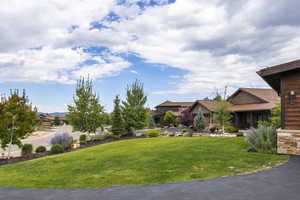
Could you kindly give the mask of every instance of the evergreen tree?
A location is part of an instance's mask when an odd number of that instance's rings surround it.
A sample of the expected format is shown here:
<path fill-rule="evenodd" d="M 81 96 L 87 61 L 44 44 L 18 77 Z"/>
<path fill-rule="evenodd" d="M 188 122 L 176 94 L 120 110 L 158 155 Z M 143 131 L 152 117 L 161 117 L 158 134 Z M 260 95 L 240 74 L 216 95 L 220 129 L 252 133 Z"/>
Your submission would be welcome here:
<path fill-rule="evenodd" d="M 67 116 L 69 122 L 73 127 L 75 131 L 79 131 L 83 132 L 94 133 L 96 129 L 103 126 L 103 119 L 104 107 L 100 103 L 100 101 L 97 95 L 93 93 L 93 84 L 89 77 L 86 81 L 83 77 L 77 83 L 76 91 L 76 95 L 73 99 L 74 101 L 74 105 L 68 105 L 68 109 L 69 113 Z"/>
<path fill-rule="evenodd" d="M 204 129 L 205 127 L 204 117 L 203 113 L 201 109 L 200 108 L 194 120 L 194 124 L 197 131 L 200 131 Z"/>
<path fill-rule="evenodd" d="M 4 150 L 9 146 L 8 153 L 8 159 L 10 156 L 12 145 L 16 145 L 20 147 L 22 146 L 21 139 L 23 139 L 29 134 L 34 131 L 35 126 L 38 121 L 37 113 L 37 109 L 32 107 L 32 106 L 29 102 L 28 98 L 27 98 L 24 90 L 22 96 L 18 90 L 12 91 L 11 92 L 10 96 L 7 98 L 2 98 L 0 101 L 0 138 L 1 146 Z"/>
<path fill-rule="evenodd" d="M 121 136 L 120 135 L 124 134 L 125 131 L 124 126 L 124 121 L 123 121 L 121 109 L 119 96 L 116 96 L 115 100 L 114 101 L 114 108 L 111 119 L 112 125 L 112 134 Z"/>
<path fill-rule="evenodd" d="M 128 131 L 130 127 L 137 129 L 141 129 L 147 126 L 147 118 L 148 112 L 145 106 L 147 100 L 147 96 L 145 96 L 143 86 L 144 85 L 137 80 L 131 85 L 126 88 L 126 101 L 121 102 L 123 103 L 122 111 L 125 122 L 125 127 Z"/>
<path fill-rule="evenodd" d="M 217 106 L 215 110 L 214 119 L 222 128 L 222 133 L 224 133 L 225 125 L 228 124 L 231 118 L 230 105 L 227 101 L 223 100 L 219 100 L 217 104 Z"/>

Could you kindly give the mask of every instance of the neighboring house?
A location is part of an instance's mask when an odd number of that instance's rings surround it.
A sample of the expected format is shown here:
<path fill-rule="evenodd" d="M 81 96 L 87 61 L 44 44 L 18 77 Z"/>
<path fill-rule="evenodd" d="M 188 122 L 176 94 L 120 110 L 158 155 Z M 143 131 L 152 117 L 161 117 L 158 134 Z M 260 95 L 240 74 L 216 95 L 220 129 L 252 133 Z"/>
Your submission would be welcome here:
<path fill-rule="evenodd" d="M 39 114 L 39 120 L 42 126 L 52 126 L 56 123 L 54 123 L 55 119 L 55 116 L 43 113 L 44 114 Z M 63 125 L 63 123 L 68 124 L 68 122 L 65 117 L 61 116 L 58 116 L 58 118 L 61 122 Z"/>
<path fill-rule="evenodd" d="M 53 126 L 54 124 L 54 116 L 52 116 L 48 114 L 40 114 L 39 116 L 40 122 L 42 126 Z"/>
<path fill-rule="evenodd" d="M 189 111 L 192 118 L 192 123 L 193 121 L 193 120 L 199 111 L 199 109 L 201 109 L 203 113 L 205 120 L 205 125 L 206 127 L 213 123 L 213 117 L 214 111 L 217 105 L 217 102 L 213 100 L 197 100 L 197 101 L 193 103 L 194 104 L 190 107 Z"/>
<path fill-rule="evenodd" d="M 236 127 L 242 129 L 247 129 L 251 127 L 257 127 L 258 121 L 266 120 L 270 117 L 271 111 L 276 105 L 276 102 L 280 101 L 278 94 L 272 89 L 248 88 L 240 88 L 232 95 L 228 99 L 231 105 L 231 110 L 233 114 L 232 124 Z"/>
<path fill-rule="evenodd" d="M 155 107 L 155 111 L 153 113 L 153 117 L 156 124 L 160 124 L 160 123 L 163 119 L 166 112 L 171 111 L 178 117 L 181 118 L 184 111 L 190 107 L 195 102 L 178 102 L 166 101 L 162 103 Z"/>

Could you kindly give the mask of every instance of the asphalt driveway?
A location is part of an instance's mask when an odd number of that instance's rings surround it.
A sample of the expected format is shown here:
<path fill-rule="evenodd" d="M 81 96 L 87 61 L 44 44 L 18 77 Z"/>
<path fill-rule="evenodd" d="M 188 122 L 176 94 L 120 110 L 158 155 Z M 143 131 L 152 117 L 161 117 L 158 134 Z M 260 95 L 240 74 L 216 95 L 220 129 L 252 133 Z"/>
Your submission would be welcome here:
<path fill-rule="evenodd" d="M 131 186 L 126 186 L 98 189 L 61 189 L 39 190 L 28 189 L 6 188 L 0 188 L 0 199 L 9 200 L 74 200 L 93 200 L 97 199 L 106 200 L 198 200 L 283 200 L 296 200 L 300 199 L 300 156 L 292 156 L 288 163 L 282 165 L 272 169 L 253 174 L 237 176 L 219 178 L 201 181 L 192 181 L 172 183 L 157 185 Z"/>

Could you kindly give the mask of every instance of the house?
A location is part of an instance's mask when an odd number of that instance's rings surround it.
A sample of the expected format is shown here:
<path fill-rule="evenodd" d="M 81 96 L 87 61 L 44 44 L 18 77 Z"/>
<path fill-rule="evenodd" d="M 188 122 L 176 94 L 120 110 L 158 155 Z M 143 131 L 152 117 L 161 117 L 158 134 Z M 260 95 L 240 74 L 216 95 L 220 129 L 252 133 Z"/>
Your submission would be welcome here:
<path fill-rule="evenodd" d="M 201 109 L 203 113 L 205 121 L 205 125 L 206 127 L 213 123 L 213 117 L 214 111 L 217 105 L 217 102 L 214 100 L 197 100 L 197 101 L 193 103 L 194 104 L 190 107 L 189 111 L 192 118 L 191 122 L 193 122 L 193 120 L 199 111 L 199 109 Z"/>
<path fill-rule="evenodd" d="M 55 124 L 55 116 L 48 114 L 44 113 L 40 113 L 42 114 L 39 114 L 39 120 L 42 126 L 54 126 Z M 68 124 L 68 122 L 66 118 L 67 117 L 62 116 L 58 116 L 56 117 L 60 120 L 61 124 Z"/>
<path fill-rule="evenodd" d="M 261 70 L 257 72 L 281 97 L 281 128 L 277 132 L 277 147 L 278 153 L 285 154 L 291 154 L 300 155 L 300 60 L 297 60 L 290 62 L 266 68 Z"/>
<path fill-rule="evenodd" d="M 39 120 L 42 126 L 53 126 L 54 124 L 54 119 L 55 117 L 48 114 L 40 114 L 39 116 Z"/>
<path fill-rule="evenodd" d="M 236 127 L 240 129 L 247 129 L 251 127 L 257 127 L 258 122 L 266 120 L 270 117 L 271 111 L 276 105 L 277 102 L 280 101 L 279 97 L 275 90 L 271 89 L 251 88 L 240 88 L 229 97 L 228 100 L 231 105 L 231 110 L 233 114 L 232 124 Z"/>
<path fill-rule="evenodd" d="M 156 124 L 160 124 L 160 123 L 163 119 L 164 116 L 166 112 L 171 111 L 178 117 L 181 118 L 182 115 L 184 111 L 190 107 L 195 102 L 178 102 L 166 101 L 160 104 L 155 107 L 155 111 L 153 113 L 153 117 Z"/>

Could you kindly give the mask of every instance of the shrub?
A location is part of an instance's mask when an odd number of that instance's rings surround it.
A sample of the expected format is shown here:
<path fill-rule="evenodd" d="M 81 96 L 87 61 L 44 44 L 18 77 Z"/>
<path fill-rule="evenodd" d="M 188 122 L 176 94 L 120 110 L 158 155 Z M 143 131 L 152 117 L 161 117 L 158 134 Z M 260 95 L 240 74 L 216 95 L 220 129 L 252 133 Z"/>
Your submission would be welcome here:
<path fill-rule="evenodd" d="M 239 132 L 239 129 L 233 126 L 228 125 L 228 126 L 225 127 L 225 132 L 230 133 L 235 133 Z"/>
<path fill-rule="evenodd" d="M 24 144 L 22 147 L 21 152 L 22 156 L 26 156 L 31 155 L 33 151 L 33 147 L 32 144 Z"/>
<path fill-rule="evenodd" d="M 188 130 L 184 128 L 184 129 L 181 130 L 182 133 L 184 133 L 188 132 Z"/>
<path fill-rule="evenodd" d="M 120 136 L 118 135 L 109 134 L 105 135 L 104 139 L 120 139 Z"/>
<path fill-rule="evenodd" d="M 35 152 L 38 153 L 42 153 L 46 152 L 46 147 L 44 146 L 40 146 L 36 148 Z"/>
<path fill-rule="evenodd" d="M 86 144 L 87 142 L 87 136 L 85 134 L 81 134 L 83 135 L 80 135 L 79 140 L 80 145 Z"/>
<path fill-rule="evenodd" d="M 51 151 L 50 149 L 51 153 L 56 154 L 63 153 L 64 151 L 64 147 L 60 144 L 54 144 L 53 146 L 52 144 Z"/>
<path fill-rule="evenodd" d="M 100 141 L 105 139 L 105 136 L 101 135 L 95 135 L 90 137 L 90 141 Z"/>
<path fill-rule="evenodd" d="M 128 130 L 127 136 L 135 136 L 136 135 L 136 131 L 134 127 L 130 127 Z"/>
<path fill-rule="evenodd" d="M 243 137 L 245 135 L 241 132 L 237 132 L 236 135 L 238 137 Z"/>
<path fill-rule="evenodd" d="M 147 133 L 148 137 L 158 137 L 160 134 L 161 133 L 157 130 L 149 130 Z"/>
<path fill-rule="evenodd" d="M 273 127 L 261 126 L 256 129 L 253 129 L 247 134 L 246 139 L 247 143 L 258 152 L 265 153 L 269 153 L 273 154 L 277 153 L 277 138 L 276 129 Z"/>
<path fill-rule="evenodd" d="M 168 136 L 173 137 L 175 136 L 175 133 L 169 133 Z"/>
<path fill-rule="evenodd" d="M 63 134 L 56 135 L 51 139 L 51 143 L 52 145 L 56 144 L 60 144 L 64 149 L 69 148 L 73 141 L 73 137 L 71 136 L 67 133 L 63 133 Z"/>

